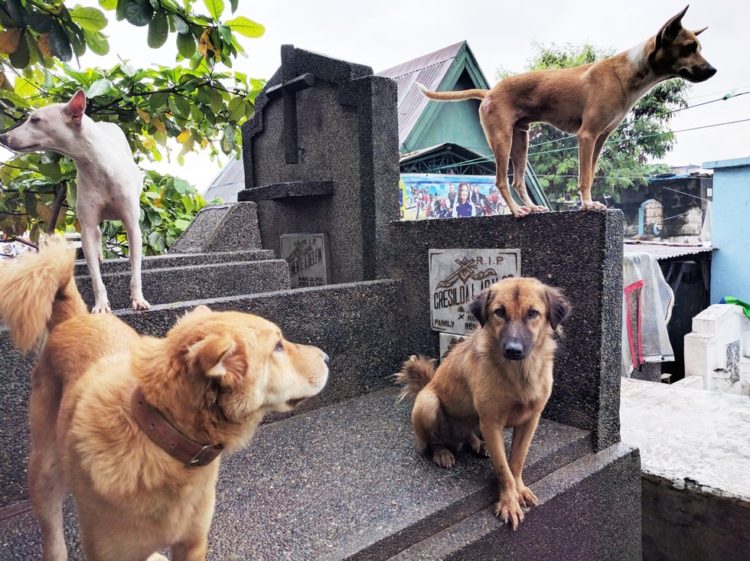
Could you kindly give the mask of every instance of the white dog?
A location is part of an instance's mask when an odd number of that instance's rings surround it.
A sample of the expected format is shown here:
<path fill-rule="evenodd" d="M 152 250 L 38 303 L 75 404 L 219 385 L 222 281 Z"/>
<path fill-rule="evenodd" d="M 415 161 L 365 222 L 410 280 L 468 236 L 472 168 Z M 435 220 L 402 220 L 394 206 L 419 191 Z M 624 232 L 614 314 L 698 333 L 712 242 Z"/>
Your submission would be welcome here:
<path fill-rule="evenodd" d="M 142 239 L 139 223 L 140 209 L 139 200 L 144 176 L 133 160 L 133 154 L 122 130 L 116 124 L 94 121 L 84 114 L 87 100 L 83 91 L 79 91 L 66 103 L 49 105 L 34 111 L 23 124 L 0 136 L 0 143 L 15 151 L 26 152 L 51 150 L 69 156 L 76 164 L 78 185 L 76 209 L 81 228 L 83 250 L 90 273 L 95 297 L 93 313 L 110 312 L 110 307 L 98 262 L 103 259 L 100 224 L 103 219 L 121 219 L 126 230 L 129 243 L 132 274 L 130 286 L 132 307 L 137 311 L 151 307 L 143 297 L 141 279 Z"/>

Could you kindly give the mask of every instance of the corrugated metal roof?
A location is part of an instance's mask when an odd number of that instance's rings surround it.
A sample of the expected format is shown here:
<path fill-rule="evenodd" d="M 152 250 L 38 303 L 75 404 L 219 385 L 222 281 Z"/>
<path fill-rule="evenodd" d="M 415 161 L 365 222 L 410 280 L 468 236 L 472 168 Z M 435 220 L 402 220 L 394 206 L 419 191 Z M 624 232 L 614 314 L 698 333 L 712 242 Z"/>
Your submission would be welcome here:
<path fill-rule="evenodd" d="M 390 78 L 396 81 L 398 89 L 398 102 L 399 144 L 403 143 L 409 135 L 426 107 L 429 101 L 421 92 L 416 84 L 420 83 L 430 89 L 436 90 L 445 76 L 454 60 L 467 42 L 463 41 L 403 63 L 399 65 L 377 73 L 378 75 Z"/>
<path fill-rule="evenodd" d="M 225 165 L 225 166 L 211 183 L 205 193 L 204 198 L 209 202 L 215 198 L 220 198 L 224 202 L 236 202 L 238 193 L 244 186 L 244 168 L 242 160 L 233 159 Z"/>
<path fill-rule="evenodd" d="M 624 246 L 625 253 L 647 253 L 654 256 L 658 260 L 702 253 L 711 252 L 714 248 L 711 246 L 704 246 L 681 244 L 674 244 L 654 242 L 636 242 L 626 240 Z"/>

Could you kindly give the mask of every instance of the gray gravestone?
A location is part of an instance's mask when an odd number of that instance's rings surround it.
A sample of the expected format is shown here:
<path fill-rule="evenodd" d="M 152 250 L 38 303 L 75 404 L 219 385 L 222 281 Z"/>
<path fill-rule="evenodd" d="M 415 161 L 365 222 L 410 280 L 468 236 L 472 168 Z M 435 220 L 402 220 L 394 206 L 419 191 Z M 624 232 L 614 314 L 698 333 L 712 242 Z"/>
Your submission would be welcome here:
<path fill-rule="evenodd" d="M 283 234 L 280 241 L 281 257 L 289 264 L 291 283 L 292 288 L 302 287 L 321 286 L 329 283 L 330 276 L 329 267 L 330 261 L 327 238 L 325 234 Z"/>
<path fill-rule="evenodd" d="M 171 254 L 239 251 L 260 248 L 260 233 L 258 227 L 257 208 L 255 203 L 249 202 L 207 206 L 200 211 L 193 221 L 169 250 Z"/>
<path fill-rule="evenodd" d="M 469 310 L 470 304 L 485 288 L 504 278 L 520 276 L 521 272 L 519 249 L 431 249 L 429 253 L 429 275 L 431 326 L 436 331 L 462 335 L 472 332 L 478 325 L 476 320 Z"/>
<path fill-rule="evenodd" d="M 398 136 L 396 83 L 389 79 L 373 75 L 371 68 L 334 59 L 285 45 L 282 49 L 282 65 L 256 100 L 256 115 L 243 127 L 244 157 L 246 188 L 238 194 L 238 201 L 256 201 L 263 248 L 280 252 L 280 235 L 303 232 L 326 233 L 330 244 L 330 283 L 340 283 L 388 277 L 389 222 L 398 219 Z"/>

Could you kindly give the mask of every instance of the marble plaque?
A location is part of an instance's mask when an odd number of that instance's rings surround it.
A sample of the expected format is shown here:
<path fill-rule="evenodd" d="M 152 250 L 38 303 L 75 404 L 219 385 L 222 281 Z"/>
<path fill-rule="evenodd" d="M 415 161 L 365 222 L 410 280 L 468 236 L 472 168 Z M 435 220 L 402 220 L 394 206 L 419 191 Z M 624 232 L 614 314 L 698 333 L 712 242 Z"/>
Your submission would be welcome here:
<path fill-rule="evenodd" d="M 288 262 L 290 268 L 291 288 L 321 286 L 329 283 L 330 275 L 330 259 L 328 251 L 328 242 L 326 234 L 284 234 L 280 236 L 281 257 Z"/>
<path fill-rule="evenodd" d="M 504 278 L 520 276 L 521 272 L 519 249 L 430 249 L 429 254 L 429 273 L 431 324 L 433 330 L 441 332 L 463 335 L 471 332 L 478 327 L 477 321 L 469 311 L 470 304 L 485 288 Z"/>

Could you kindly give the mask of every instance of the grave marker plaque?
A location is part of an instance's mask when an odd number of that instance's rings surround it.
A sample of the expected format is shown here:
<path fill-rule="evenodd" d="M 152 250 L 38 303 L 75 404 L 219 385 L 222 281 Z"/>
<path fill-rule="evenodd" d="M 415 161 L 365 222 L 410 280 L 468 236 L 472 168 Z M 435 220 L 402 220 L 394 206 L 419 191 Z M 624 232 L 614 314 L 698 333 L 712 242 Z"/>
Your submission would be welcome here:
<path fill-rule="evenodd" d="M 431 249 L 429 253 L 429 273 L 431 326 L 434 331 L 463 335 L 470 333 L 479 326 L 477 321 L 469 311 L 470 304 L 483 289 L 504 278 L 521 276 L 520 249 Z"/>
<path fill-rule="evenodd" d="M 328 242 L 325 234 L 285 234 L 280 236 L 281 257 L 288 262 L 290 268 L 291 288 L 321 286 L 329 283 L 330 275 L 330 258 L 328 254 Z"/>

